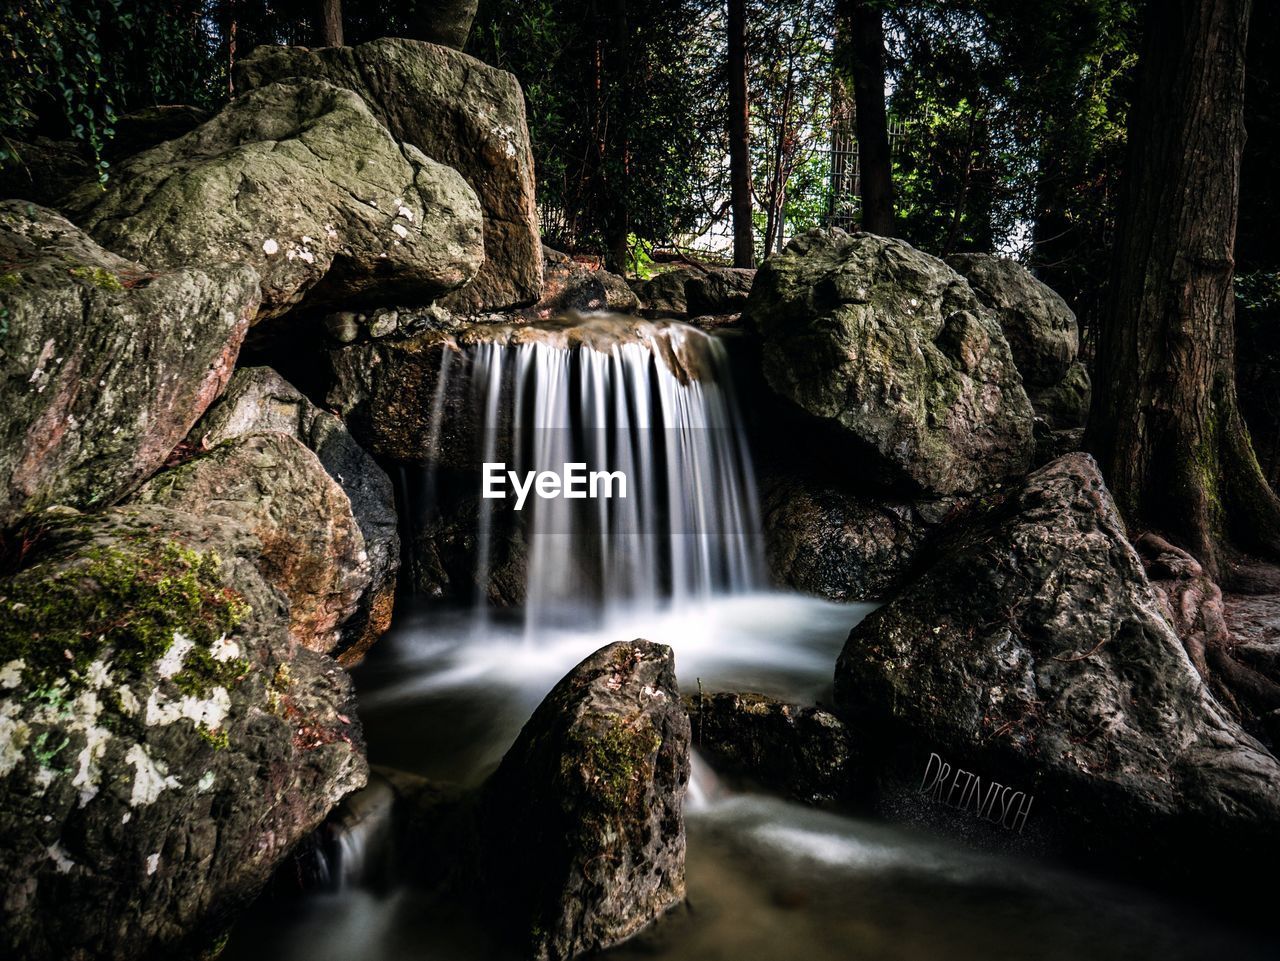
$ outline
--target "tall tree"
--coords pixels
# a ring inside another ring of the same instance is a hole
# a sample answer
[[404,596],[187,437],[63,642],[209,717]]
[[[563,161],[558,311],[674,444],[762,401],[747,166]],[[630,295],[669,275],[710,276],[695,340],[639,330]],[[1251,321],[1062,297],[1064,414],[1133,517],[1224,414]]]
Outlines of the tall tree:
[[730,195],[733,223],[734,266],[748,268],[754,266],[754,250],[749,130],[747,31],[746,0],[728,0],[728,130],[730,153]]
[[892,174],[885,96],[884,29],[881,6],[875,0],[840,0],[836,15],[844,22],[836,35],[847,42],[837,56],[844,75],[852,80],[857,141],[863,228],[872,233],[888,236],[894,234],[894,210]]
[[344,39],[341,0],[321,0],[319,22],[321,45],[327,47],[344,46]]
[[1234,346],[1233,250],[1238,214],[1246,43],[1251,0],[1171,0],[1149,5],[1138,93],[1129,122],[1129,156],[1110,303],[1099,341],[1096,387],[1088,438],[1131,528],[1160,530],[1197,556],[1214,578],[1224,574],[1229,541],[1280,554],[1280,501],[1264,479],[1237,406]]

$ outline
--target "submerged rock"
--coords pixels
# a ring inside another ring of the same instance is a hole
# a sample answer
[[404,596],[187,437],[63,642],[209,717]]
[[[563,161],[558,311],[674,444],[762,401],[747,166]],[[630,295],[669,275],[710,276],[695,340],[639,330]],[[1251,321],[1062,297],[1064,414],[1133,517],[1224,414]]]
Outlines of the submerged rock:
[[290,78],[311,77],[356,92],[397,140],[413,145],[429,157],[456,170],[475,192],[483,212],[483,264],[467,286],[445,300],[444,306],[466,312],[526,306],[537,301],[541,294],[542,260],[535,193],[535,175],[522,90],[514,76],[452,49],[414,40],[385,38],[356,46],[313,49],[262,45],[236,64],[236,89],[253,89]]
[[849,729],[834,715],[818,707],[788,704],[755,692],[686,695],[683,702],[689,716],[694,747],[731,769],[741,772],[763,786],[810,804],[836,801],[851,795],[854,772],[854,742]]
[[612,644],[591,655],[560,681],[535,712],[483,791],[481,820],[484,849],[481,884],[526,945],[527,956],[538,959],[566,959],[624,941],[685,897],[683,801],[689,775],[689,724],[677,692],[671,648],[638,640]]
[[251,264],[261,276],[261,319],[283,314],[306,299],[309,306],[340,304],[366,296],[435,298],[468,282],[484,262],[480,210],[474,192],[454,170],[395,140],[357,94],[316,80],[294,79],[247,92],[192,132],[138,154],[117,165],[105,191],[86,187],[69,198],[71,215],[105,246],[154,265],[175,266],[233,261]]
[[96,508],[113,504],[156,471],[227,382],[258,300],[258,279],[251,267],[215,266],[155,272],[105,251],[60,215],[21,201],[0,201],[0,403],[0,530],[54,503]]
[[1024,473],[1033,455],[1032,411],[1005,338],[992,315],[961,277],[943,263],[898,240],[833,231],[813,231],[796,239],[759,270],[743,317],[761,335],[765,376],[772,389],[828,428],[830,439],[873,480],[930,496],[967,493]]
[[349,679],[330,661],[291,643],[284,603],[257,570],[258,541],[228,519],[132,505],[88,517],[65,511],[47,514],[22,570],[0,579],[0,896],[0,954],[38,961],[73,958],[131,959],[193,955],[227,930],[236,910],[250,901],[294,844],[310,833],[342,796],[365,782],[360,730],[351,712]]
[[137,501],[180,509],[200,516],[217,515],[238,521],[255,535],[262,546],[257,562],[264,577],[288,598],[290,631],[297,642],[320,653],[330,652],[340,643],[343,625],[355,614],[372,580],[363,536],[352,512],[350,500],[311,451],[290,435],[270,432],[240,435],[187,462],[156,475],[138,492]]
[[1280,840],[1280,763],[1238,725],[1209,692],[1165,617],[1092,458],[1072,453],[1033,473],[1004,503],[954,537],[922,577],[860,623],[849,636],[836,670],[836,701],[847,717],[907,738],[921,766],[902,775],[913,790],[931,750],[989,781],[1015,785],[1035,796],[1034,832],[1078,854],[1147,861],[1154,869],[1194,870],[1202,861],[1222,863],[1238,845],[1260,857]]
[[374,641],[390,627],[400,560],[400,543],[394,494],[391,482],[380,466],[354,441],[340,418],[318,408],[271,368],[259,367],[238,369],[224,394],[192,431],[193,448],[206,449],[249,433],[282,432],[301,442],[315,454],[327,473],[344,491],[362,535],[370,576],[369,585],[359,600],[356,611],[343,623],[339,659],[345,666],[359,661]]

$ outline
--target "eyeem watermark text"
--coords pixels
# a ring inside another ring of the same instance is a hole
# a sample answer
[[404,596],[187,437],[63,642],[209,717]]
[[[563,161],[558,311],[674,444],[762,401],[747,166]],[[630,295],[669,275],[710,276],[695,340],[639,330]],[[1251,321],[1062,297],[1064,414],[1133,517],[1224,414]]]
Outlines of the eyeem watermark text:
[[482,496],[487,499],[505,499],[508,495],[507,482],[515,496],[514,510],[522,510],[528,495],[532,492],[542,499],[627,498],[627,478],[623,471],[588,471],[586,463],[564,463],[562,472],[549,471],[528,471],[521,475],[518,471],[508,470],[504,462],[484,462],[483,467],[483,481]]
[[928,796],[933,801],[972,815],[978,818],[1021,833],[1029,815],[1034,798],[1023,791],[989,780],[985,783],[976,773],[953,767],[936,753],[931,753],[920,788],[920,793]]

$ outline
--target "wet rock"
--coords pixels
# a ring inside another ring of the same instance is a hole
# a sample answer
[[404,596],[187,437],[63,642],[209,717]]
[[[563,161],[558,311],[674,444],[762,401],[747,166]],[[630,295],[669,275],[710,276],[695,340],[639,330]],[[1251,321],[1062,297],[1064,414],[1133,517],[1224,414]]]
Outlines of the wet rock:
[[192,432],[193,448],[206,449],[247,434],[277,432],[289,435],[308,447],[349,499],[351,511],[360,530],[368,560],[369,586],[358,601],[357,610],[342,623],[342,638],[337,655],[345,666],[359,661],[370,645],[390,627],[400,560],[400,544],[393,486],[385,472],[354,440],[339,417],[319,409],[270,367],[238,369],[222,398],[207,413]]
[[832,445],[871,480],[932,497],[967,493],[1025,472],[1033,455],[1032,412],[1008,346],[994,318],[961,277],[943,263],[898,240],[833,231],[813,231],[792,241],[783,253],[770,258],[758,273],[743,318],[761,336],[765,377],[773,390],[827,427]]
[[540,297],[542,261],[535,194],[535,177],[522,92],[516,77],[446,47],[413,40],[384,38],[354,47],[315,48],[260,46],[236,65],[236,89],[251,89],[292,77],[314,77],[358,93],[397,140],[413,145],[431,158],[456,170],[474,190],[483,211],[483,264],[468,286],[442,301],[445,307],[467,313],[531,305]]
[[[885,734],[905,737],[914,757],[934,751],[989,782],[1012,784],[1035,796],[1034,831],[1077,856],[1144,862],[1150,870],[1193,871],[1204,862],[1219,863],[1242,844],[1256,857],[1274,850],[1280,833],[1280,765],[1212,696],[1165,617],[1092,458],[1072,453],[1035,472],[1000,505],[949,541],[936,563],[915,582],[855,627],[838,661],[835,700],[851,724],[876,723]],[[905,772],[914,789],[921,770]]]
[[0,579],[0,936],[0,953],[33,961],[74,958],[128,959],[193,955],[228,930],[236,910],[251,901],[292,846],[312,831],[344,794],[363,785],[366,769],[347,676],[329,660],[291,643],[283,601],[257,570],[258,542],[229,519],[131,505],[91,516],[65,511],[44,516],[42,533],[19,573]]
[[217,515],[238,521],[256,536],[262,547],[257,562],[264,577],[288,598],[290,632],[298,643],[325,654],[341,643],[343,625],[355,615],[372,579],[364,539],[344,490],[330,477],[314,453],[286,433],[242,434],[187,462],[156,475],[136,495],[138,502],[167,506],[199,515]]
[[589,349],[607,352],[623,345],[641,345],[683,381],[705,377],[710,356],[707,335],[686,325],[651,321],[623,315],[570,313],[551,320],[521,323],[471,323],[430,330],[410,338],[360,343],[329,353],[333,385],[325,398],[328,405],[339,412],[362,445],[379,458],[409,463],[436,461],[449,467],[479,468],[476,445],[479,429],[471,375],[476,359],[475,346],[486,344],[508,346],[537,343],[560,349]]
[[259,300],[257,278],[251,267],[217,266],[154,272],[105,251],[57,213],[22,202],[0,202],[0,324],[0,446],[0,530],[55,503],[91,508],[111,505],[156,471],[226,383]]
[[483,792],[481,821],[486,843],[482,884],[517,930],[530,958],[563,959],[608,947],[629,938],[685,896],[685,838],[682,805],[689,774],[689,723],[679,701],[671,649],[638,639],[612,644],[591,655],[560,681],[535,712]]
[[762,481],[762,509],[766,550],[771,574],[776,584],[837,601],[864,601],[886,598],[907,582],[938,530],[965,509],[960,499],[907,502],[853,492],[839,482],[808,475],[772,475]]
[[694,747],[730,769],[741,772],[763,786],[810,804],[833,802],[851,794],[854,771],[854,742],[850,730],[834,715],[818,707],[788,704],[758,693],[723,692],[685,696],[684,705],[689,716]]
[[529,312],[544,318],[567,310],[580,311],[609,311],[632,313],[637,311],[639,302],[634,292],[624,279],[603,269],[578,262],[569,256],[543,245],[544,275],[542,298]]
[[1059,383],[1077,358],[1079,347],[1079,331],[1076,317],[1063,299],[1049,287],[1038,280],[1022,265],[1009,258],[979,253],[967,253],[947,257],[946,263],[966,278],[970,286],[981,301],[994,312],[1008,343],[1028,393]]
[[483,261],[480,209],[473,192],[456,172],[392,137],[357,94],[319,81],[296,79],[247,92],[190,133],[142,152],[117,165],[105,192],[89,187],[69,197],[71,216],[105,246],[155,265],[180,266],[233,260],[251,265],[259,272],[263,297],[259,320],[281,315],[305,300],[313,307],[339,305],[376,293],[381,300],[401,296],[431,299],[463,285],[473,277]]

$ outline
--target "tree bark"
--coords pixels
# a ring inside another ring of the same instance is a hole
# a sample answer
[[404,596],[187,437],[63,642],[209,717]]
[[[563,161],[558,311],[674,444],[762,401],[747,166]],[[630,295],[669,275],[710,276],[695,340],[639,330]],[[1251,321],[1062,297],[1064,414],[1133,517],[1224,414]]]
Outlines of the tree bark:
[[335,47],[344,45],[344,39],[341,0],[321,0],[319,24],[320,28],[320,45],[324,47]]
[[1222,577],[1229,542],[1280,555],[1280,503],[1261,472],[1237,406],[1234,355],[1233,247],[1238,213],[1240,161],[1245,137],[1242,115],[1249,0],[1172,0],[1149,7],[1139,92],[1130,117],[1129,156],[1109,309],[1100,332],[1096,386],[1087,439],[1133,532],[1157,530],[1195,556],[1214,580]]
[[852,78],[854,99],[863,230],[883,236],[892,236],[894,232],[894,207],[891,162],[885,98],[884,35],[882,12],[877,0],[839,0],[837,15],[846,21],[846,29],[837,33],[848,38],[847,48],[836,55],[842,59],[846,75]]
[[730,177],[730,197],[733,220],[733,235],[734,267],[754,267],[754,245],[749,131],[748,68],[746,46],[746,0],[728,0],[728,78]]

